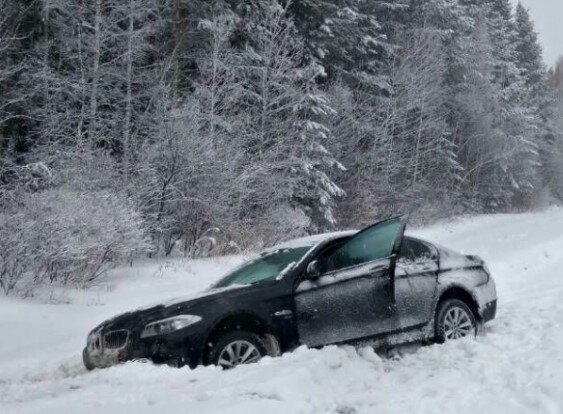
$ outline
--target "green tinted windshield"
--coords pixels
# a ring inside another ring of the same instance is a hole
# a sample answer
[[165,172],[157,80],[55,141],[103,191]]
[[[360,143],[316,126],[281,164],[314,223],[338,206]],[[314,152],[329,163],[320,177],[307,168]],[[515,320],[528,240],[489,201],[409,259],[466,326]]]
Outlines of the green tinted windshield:
[[281,249],[261,256],[255,260],[237,269],[226,276],[213,286],[217,288],[240,284],[242,285],[255,283],[268,280],[273,280],[292,263],[298,262],[311,247],[300,247],[296,248]]

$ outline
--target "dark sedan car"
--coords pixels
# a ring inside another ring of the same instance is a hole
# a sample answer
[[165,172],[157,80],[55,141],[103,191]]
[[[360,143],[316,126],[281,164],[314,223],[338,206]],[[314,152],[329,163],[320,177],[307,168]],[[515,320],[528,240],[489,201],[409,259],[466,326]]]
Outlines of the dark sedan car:
[[496,311],[496,294],[495,285],[484,262],[476,256],[466,256],[421,240],[404,236],[405,222],[401,216],[372,225],[362,230],[322,235],[296,240],[271,248],[226,276],[208,290],[198,295],[123,314],[101,324],[89,334],[83,356],[86,368],[106,367],[120,362],[137,359],[194,367],[201,364],[215,364],[228,368],[241,364],[254,362],[266,355],[275,356],[302,344],[312,347],[348,343],[356,344],[391,345],[407,342],[431,340],[440,342],[476,335],[482,324],[494,318]]

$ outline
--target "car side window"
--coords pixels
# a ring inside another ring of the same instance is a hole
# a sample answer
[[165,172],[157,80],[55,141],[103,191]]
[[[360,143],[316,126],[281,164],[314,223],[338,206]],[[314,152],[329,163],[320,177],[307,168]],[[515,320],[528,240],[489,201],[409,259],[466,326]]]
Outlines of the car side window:
[[341,246],[326,257],[325,262],[324,270],[328,272],[345,268],[389,257],[392,253],[394,245],[402,225],[402,221],[398,218],[377,224],[362,231],[355,235]]
[[402,242],[400,251],[399,256],[399,262],[416,262],[414,263],[425,261],[432,260],[434,255],[432,251],[428,245],[418,240],[407,237],[405,237]]

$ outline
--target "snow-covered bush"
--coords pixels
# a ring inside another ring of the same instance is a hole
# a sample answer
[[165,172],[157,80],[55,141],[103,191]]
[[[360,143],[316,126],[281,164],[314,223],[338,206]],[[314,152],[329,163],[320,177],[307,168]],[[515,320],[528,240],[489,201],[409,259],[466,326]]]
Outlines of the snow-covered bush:
[[281,204],[264,211],[263,214],[257,215],[244,221],[237,221],[231,230],[237,237],[244,249],[257,250],[291,239],[305,236],[309,234],[312,224],[311,220],[306,211],[298,206],[293,206],[285,204]]
[[5,294],[9,294],[16,288],[22,277],[28,273],[31,269],[33,254],[32,248],[30,248],[28,235],[31,234],[31,225],[26,220],[23,214],[17,212],[13,209],[6,207],[0,211],[0,288]]
[[142,218],[128,202],[113,194],[103,191],[80,193],[63,189],[56,189],[28,195],[18,206],[19,212],[15,214],[1,214],[0,219],[0,234],[2,253],[0,265],[0,274],[1,286],[6,294],[15,289],[19,283],[28,290],[40,284],[53,282],[81,287],[86,287],[94,282],[116,263],[130,258],[134,255],[145,252],[150,248],[149,240],[144,231]]
[[92,283],[115,263],[148,250],[150,245],[144,232],[142,218],[126,201],[105,191],[81,194],[61,190],[47,192],[33,196],[30,214],[34,215],[34,221],[44,230],[37,229],[38,238],[36,248],[41,252],[43,277],[48,277],[50,281],[58,280],[84,287]]

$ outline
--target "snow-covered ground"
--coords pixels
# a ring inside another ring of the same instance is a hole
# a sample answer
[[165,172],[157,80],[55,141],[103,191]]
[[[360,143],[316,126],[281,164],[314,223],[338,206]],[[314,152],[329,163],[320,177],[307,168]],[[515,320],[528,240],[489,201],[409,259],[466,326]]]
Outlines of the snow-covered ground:
[[243,259],[232,257],[194,262],[178,260],[159,264],[148,262],[116,270],[107,283],[87,292],[56,291],[26,300],[0,298],[0,413],[151,413],[156,412],[225,413],[340,413],[563,413],[563,210],[554,208],[542,213],[488,216],[462,219],[411,232],[460,251],[481,255],[487,262],[496,280],[499,294],[498,316],[477,340],[401,349],[393,359],[382,359],[369,348],[330,347],[320,350],[299,349],[279,358],[266,358],[259,363],[224,372],[217,368],[178,369],[144,363],[129,363],[108,369],[86,372],[81,363],[80,354],[88,331],[101,321],[117,313],[149,303],[201,290]]

